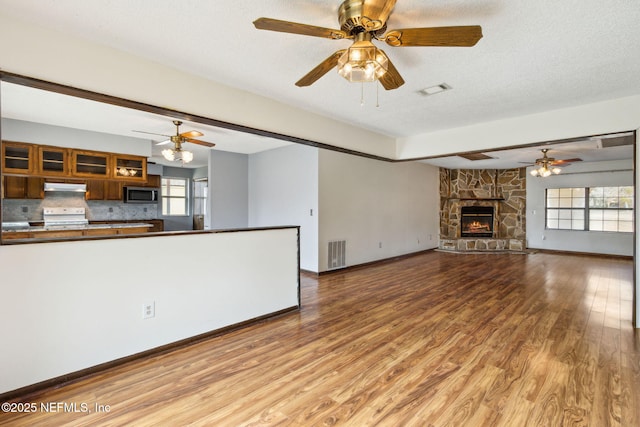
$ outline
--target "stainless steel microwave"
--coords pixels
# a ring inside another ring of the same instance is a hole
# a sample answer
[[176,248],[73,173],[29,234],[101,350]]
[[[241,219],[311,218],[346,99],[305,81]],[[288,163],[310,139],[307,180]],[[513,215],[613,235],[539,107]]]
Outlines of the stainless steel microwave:
[[159,188],[145,187],[124,187],[123,192],[123,201],[126,203],[158,203]]

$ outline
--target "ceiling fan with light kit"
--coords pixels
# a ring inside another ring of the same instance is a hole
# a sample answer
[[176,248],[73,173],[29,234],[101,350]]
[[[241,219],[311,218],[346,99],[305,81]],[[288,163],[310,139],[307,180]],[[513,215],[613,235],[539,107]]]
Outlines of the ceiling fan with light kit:
[[168,135],[142,131],[133,131],[135,132],[168,137],[169,139],[156,143],[156,145],[164,145],[172,143],[174,144],[173,148],[168,148],[162,151],[163,157],[170,161],[180,161],[184,164],[193,161],[193,153],[182,148],[182,145],[186,143],[191,143],[207,147],[215,147],[214,143],[193,139],[196,137],[200,137],[204,135],[203,133],[194,130],[181,133],[179,129],[183,122],[174,119],[173,123],[176,127],[176,135]]
[[386,90],[396,89],[404,84],[403,78],[383,50],[379,49],[373,44],[372,40],[382,41],[393,47],[428,46],[453,47],[472,47],[482,38],[482,29],[479,25],[440,27],[396,29],[387,32],[387,22],[397,0],[346,0],[339,6],[338,15],[340,30],[262,17],[255,20],[254,25],[258,29],[327,38],[335,40],[348,39],[354,40],[349,48],[336,51],[299,80],[296,85],[300,87],[308,86],[314,83],[331,69],[337,66],[338,73],[351,82],[372,82],[378,80]]
[[557,159],[547,156],[549,149],[541,149],[543,157],[535,160],[536,168],[531,170],[530,174],[535,177],[547,177],[553,174],[560,174],[561,170],[560,167],[569,165],[573,162],[581,161],[583,160],[579,158],[565,159]]

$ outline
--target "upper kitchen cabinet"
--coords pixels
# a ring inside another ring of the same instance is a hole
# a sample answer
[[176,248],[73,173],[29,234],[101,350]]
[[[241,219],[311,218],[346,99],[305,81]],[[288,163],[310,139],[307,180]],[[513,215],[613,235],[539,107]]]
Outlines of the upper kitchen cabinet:
[[1,162],[2,160],[2,172],[5,174],[11,174],[28,175],[35,172],[34,149],[34,145],[24,143],[8,141],[2,141]]
[[117,179],[125,180],[128,182],[138,182],[143,183],[147,181],[147,167],[146,158],[137,156],[117,154],[113,154],[113,160],[114,170],[112,176]]
[[81,178],[110,180],[143,184],[147,182],[147,157],[133,155],[51,146],[10,141],[2,141],[2,175],[14,175],[27,176]]
[[39,146],[37,147],[38,157],[38,169],[37,173],[46,176],[70,176],[70,149],[59,147]]
[[92,151],[72,150],[71,175],[76,177],[99,178],[110,178],[110,173],[111,155],[108,153],[104,153]]

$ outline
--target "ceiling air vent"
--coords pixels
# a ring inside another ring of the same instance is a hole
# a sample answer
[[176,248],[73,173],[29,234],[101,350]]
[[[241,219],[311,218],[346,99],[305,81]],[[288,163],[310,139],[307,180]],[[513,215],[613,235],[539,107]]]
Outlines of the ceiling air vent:
[[627,135],[618,136],[607,138],[603,138],[599,140],[598,144],[598,148],[607,148],[624,146],[633,145],[634,141],[633,134]]
[[494,157],[489,156],[483,153],[466,153],[462,154],[459,154],[458,157],[460,157],[464,158],[468,160],[475,161],[481,160],[494,159]]

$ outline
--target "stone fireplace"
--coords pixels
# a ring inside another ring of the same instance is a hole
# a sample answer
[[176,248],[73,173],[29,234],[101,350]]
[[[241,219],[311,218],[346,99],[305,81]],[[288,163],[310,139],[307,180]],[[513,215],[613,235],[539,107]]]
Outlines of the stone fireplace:
[[491,170],[487,169],[452,170],[440,168],[440,249],[457,251],[500,250],[523,251],[526,247],[525,239],[526,235],[526,169]]

